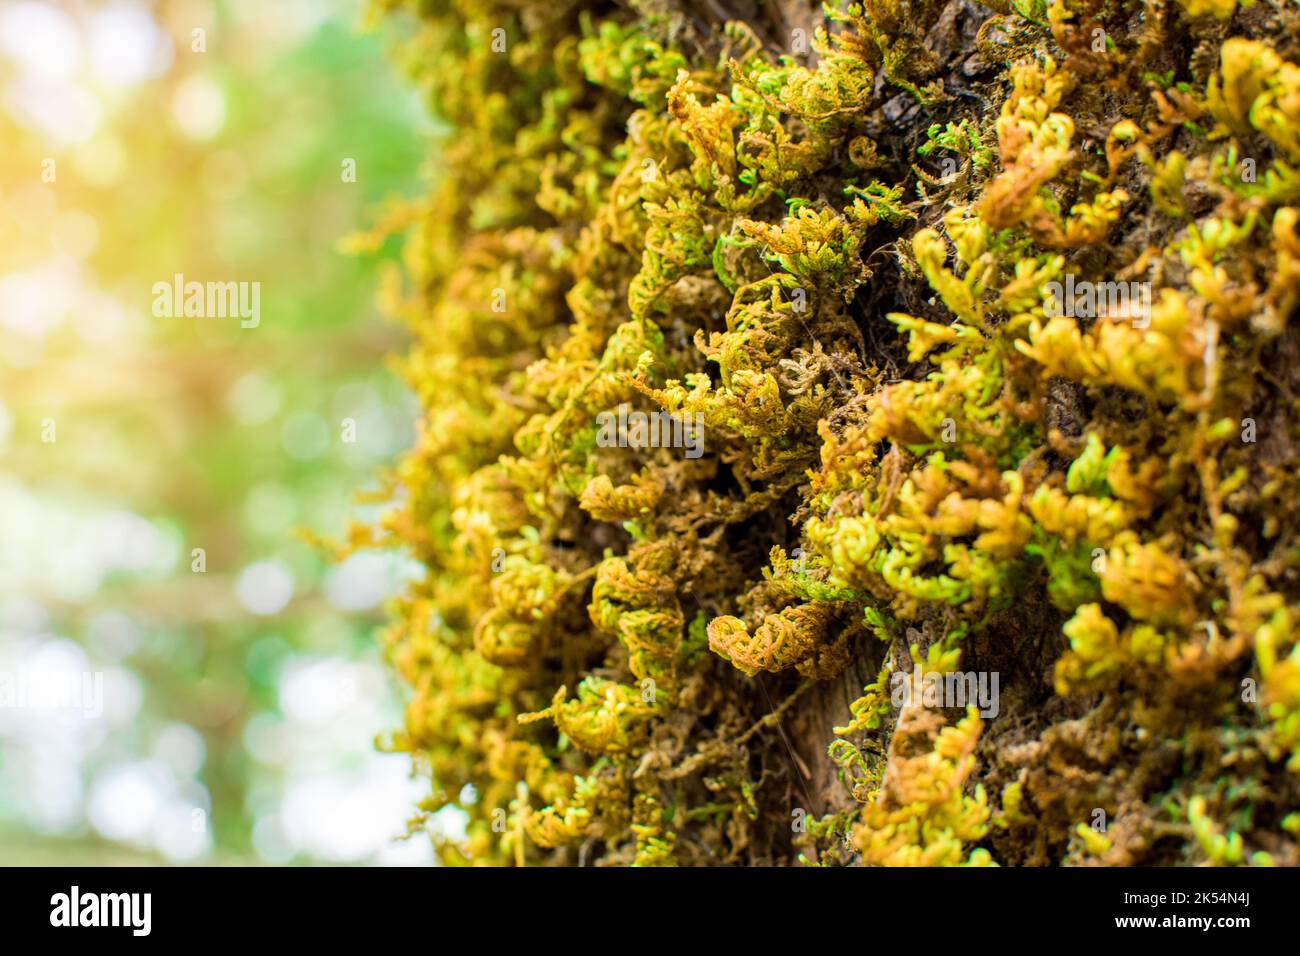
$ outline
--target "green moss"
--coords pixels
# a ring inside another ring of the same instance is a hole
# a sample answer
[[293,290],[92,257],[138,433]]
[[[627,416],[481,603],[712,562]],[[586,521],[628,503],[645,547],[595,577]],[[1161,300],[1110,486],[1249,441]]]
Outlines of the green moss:
[[[396,607],[387,652],[413,691],[405,729],[392,738],[431,779],[430,813],[475,787],[466,840],[436,837],[448,862],[1005,864],[1300,863],[1300,645],[1290,625],[1300,607],[1300,468],[1293,396],[1300,387],[1299,242],[1300,42],[1279,6],[1188,1],[1158,17],[1142,2],[995,3],[1000,13],[918,0],[871,0],[793,19],[720,24],[676,4],[605,5],[411,1],[420,23],[404,58],[451,129],[432,196],[409,205],[406,277],[386,298],[415,336],[404,368],[426,411],[418,442],[390,478],[403,503],[355,539],[410,549],[429,572]],[[895,703],[891,679],[915,671],[1000,673],[998,714]],[[598,441],[597,419],[622,409],[703,421],[704,454]],[[809,794],[804,763],[821,767],[839,790]],[[946,9],[962,29],[936,28]]]

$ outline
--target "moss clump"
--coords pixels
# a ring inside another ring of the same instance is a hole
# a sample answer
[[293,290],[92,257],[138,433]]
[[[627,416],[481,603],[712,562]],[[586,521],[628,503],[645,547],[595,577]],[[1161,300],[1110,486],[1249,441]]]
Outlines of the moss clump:
[[[1300,21],[1290,3],[1138,0],[874,0],[842,6],[762,5],[678,4],[411,0],[419,24],[404,59],[448,126],[433,194],[390,217],[408,232],[405,280],[394,278],[386,301],[415,334],[404,368],[425,409],[418,442],[389,479],[402,504],[352,542],[409,548],[428,570],[397,605],[386,648],[414,693],[395,747],[409,752],[433,784],[424,814],[458,805],[469,818],[466,838],[436,837],[447,862],[654,864],[1021,864],[1299,863],[1300,780],[1300,465],[1295,400],[1300,388]],[[611,444],[600,423],[632,412],[659,423],[701,422],[704,454],[641,438]],[[952,697],[965,678],[995,673],[1002,693],[991,712]],[[907,682],[946,693],[898,698]]]

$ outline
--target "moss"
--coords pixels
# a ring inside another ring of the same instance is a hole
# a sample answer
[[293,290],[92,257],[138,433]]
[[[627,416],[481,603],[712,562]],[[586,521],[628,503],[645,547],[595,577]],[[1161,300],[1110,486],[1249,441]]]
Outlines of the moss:
[[[1300,505],[1295,399],[1299,387],[1300,33],[1281,3],[1106,0],[976,4],[882,0],[721,22],[685,3],[390,2],[417,23],[402,59],[452,133],[438,145],[434,192],[387,218],[407,231],[405,275],[385,297],[415,338],[403,369],[425,409],[417,442],[388,479],[398,505],[352,541],[408,549],[428,571],[397,604],[385,641],[391,662],[413,689],[404,729],[392,736],[432,783],[417,826],[452,804],[470,818],[464,840],[431,829],[448,863],[1299,864],[1300,752]],[[953,700],[897,704],[892,680],[914,673],[998,672],[1003,692],[994,716]],[[702,421],[703,452],[603,435],[598,422],[620,410]]]

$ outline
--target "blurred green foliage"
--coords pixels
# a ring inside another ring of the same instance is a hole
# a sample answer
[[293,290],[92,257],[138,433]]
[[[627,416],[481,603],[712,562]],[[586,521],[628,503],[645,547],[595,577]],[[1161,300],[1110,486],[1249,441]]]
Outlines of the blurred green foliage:
[[[89,848],[113,836],[148,853],[160,850],[157,820],[142,834],[98,820],[114,806],[112,780],[144,780],[198,732],[202,766],[160,787],[211,813],[211,835],[170,858],[369,858],[365,840],[331,850],[310,834],[287,835],[279,804],[299,777],[353,774],[338,793],[358,793],[381,713],[396,705],[372,661],[377,567],[339,575],[296,529],[338,533],[355,513],[354,491],[411,438],[412,403],[383,363],[402,335],[372,307],[379,272],[396,251],[390,243],[363,257],[341,254],[339,240],[380,216],[386,198],[416,190],[429,127],[386,63],[383,36],[358,32],[359,4],[340,0],[304,4],[161,0],[132,20],[103,20],[104,9],[29,3],[0,17],[0,88],[9,94],[0,117],[0,310],[7,328],[0,349],[0,519],[7,532],[0,553],[0,670],[79,645],[89,668],[107,671],[105,719],[73,726],[39,713],[0,712],[0,862],[103,859]],[[250,330],[227,318],[154,318],[151,288],[179,273],[188,280],[261,282],[261,324]],[[320,711],[319,748],[286,711],[286,674],[310,675],[316,667],[337,705]],[[294,596],[279,613],[254,615],[241,595],[268,585],[249,565],[291,576]],[[194,548],[204,550],[205,573],[192,571]],[[342,439],[344,419],[355,421],[356,443]],[[56,424],[57,441],[41,440],[48,421]],[[195,29],[203,30],[204,50],[193,50]]]

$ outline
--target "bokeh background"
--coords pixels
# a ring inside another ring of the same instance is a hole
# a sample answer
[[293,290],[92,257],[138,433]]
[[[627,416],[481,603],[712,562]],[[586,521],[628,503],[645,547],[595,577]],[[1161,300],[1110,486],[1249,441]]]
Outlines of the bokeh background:
[[[376,290],[400,251],[392,238],[361,255],[344,255],[345,237],[386,217],[392,197],[418,194],[433,129],[391,62],[389,27],[363,29],[362,0],[0,0],[0,675],[16,687],[52,687],[60,675],[102,674],[103,715],[48,700],[0,702],[0,863],[429,863],[428,838],[399,839],[420,793],[405,756],[378,750],[375,736],[400,723],[400,693],[381,666],[375,635],[385,600],[412,571],[399,555],[362,552],[334,565],[297,530],[341,536],[350,518],[370,516],[355,494],[411,440],[416,406],[384,361],[402,345],[402,331],[375,308]],[[236,318],[154,318],[152,286],[178,273],[188,280],[260,282],[261,324],[245,330]],[[344,419],[356,422],[355,442],[344,441]],[[193,570],[199,547],[207,569]]]

